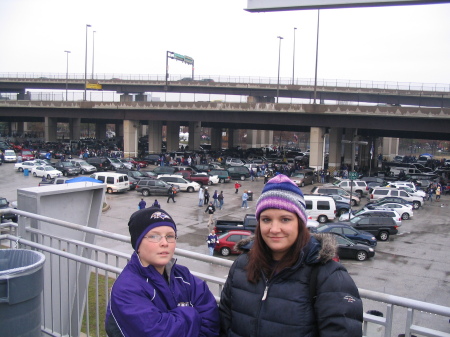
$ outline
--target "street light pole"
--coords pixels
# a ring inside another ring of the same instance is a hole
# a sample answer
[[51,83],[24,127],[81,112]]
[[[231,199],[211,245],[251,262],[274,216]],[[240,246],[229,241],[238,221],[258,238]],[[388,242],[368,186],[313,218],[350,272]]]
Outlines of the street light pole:
[[66,53],[66,102],[68,99],[68,59],[69,53],[70,53],[72,52],[65,50],[67,51],[63,51]]
[[295,41],[296,43],[295,34],[297,29],[298,28],[294,27],[294,34],[293,51],[293,63],[292,80],[292,85],[296,84],[295,83],[295,71],[294,73],[295,67]]
[[87,57],[88,39],[88,28],[92,26],[88,24],[86,24],[86,35],[85,58],[85,68],[84,85],[84,93],[83,100],[86,101],[86,95],[87,77]]
[[95,35],[96,31],[93,31],[93,36],[92,47],[93,45],[92,52],[92,77],[90,78],[94,79],[94,51],[95,43],[94,45]]
[[277,90],[277,99],[276,103],[278,104],[279,94],[280,74],[280,65],[281,47],[281,40],[284,38],[280,36],[277,36],[278,39],[279,37],[279,51],[278,68],[278,73]]
[[317,24],[317,28],[316,47],[316,51],[315,70],[315,74],[314,93],[314,105],[316,104],[317,90],[317,78],[318,60],[318,53],[319,37],[320,19],[320,10],[318,10]]

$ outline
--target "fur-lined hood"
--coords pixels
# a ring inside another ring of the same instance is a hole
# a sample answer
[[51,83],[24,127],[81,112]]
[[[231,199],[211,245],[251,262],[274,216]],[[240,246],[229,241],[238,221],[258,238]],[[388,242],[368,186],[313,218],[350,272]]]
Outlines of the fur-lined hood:
[[[317,263],[318,260],[323,264],[332,259],[337,255],[338,249],[337,243],[334,234],[324,233],[311,233],[311,237],[312,239],[307,246],[311,248],[304,261],[308,264]],[[235,250],[243,253],[248,252],[251,248],[253,244],[254,239],[254,235],[240,241],[235,244],[234,248]]]

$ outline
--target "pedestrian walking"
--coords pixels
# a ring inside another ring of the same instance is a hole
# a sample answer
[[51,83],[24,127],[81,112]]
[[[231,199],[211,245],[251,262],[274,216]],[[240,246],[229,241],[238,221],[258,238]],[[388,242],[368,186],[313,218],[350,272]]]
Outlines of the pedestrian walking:
[[173,202],[174,203],[176,202],[174,198],[176,194],[176,191],[175,186],[174,188],[172,184],[171,186],[168,190],[168,197],[167,202],[168,204],[171,198]]
[[236,182],[234,186],[235,186],[235,193],[236,195],[239,191],[239,189],[242,185],[238,182]]
[[205,187],[204,192],[204,203],[206,206],[209,202],[210,195],[208,189],[208,187]]
[[219,239],[215,232],[213,228],[207,238],[207,242],[210,256],[213,256],[215,246],[219,243]]
[[248,206],[247,199],[248,201],[248,196],[247,192],[249,191],[245,190],[244,191],[244,192],[242,196],[242,203],[241,208],[248,208],[246,209],[250,208]]
[[158,208],[160,208],[160,205],[158,201],[157,200],[156,198],[155,200],[151,207]]
[[141,200],[138,205],[138,209],[140,210],[145,208],[146,207],[146,203],[142,197]]
[[224,203],[224,197],[223,192],[222,190],[218,196],[219,208],[221,210],[222,210]]
[[200,187],[198,195],[199,201],[198,206],[201,207],[203,206],[204,200],[204,191],[202,187]]
[[212,202],[209,202],[209,203],[204,212],[209,214],[208,225],[207,223],[208,228],[212,223],[213,225],[213,216],[215,212],[215,208]]
[[441,193],[441,189],[440,186],[437,186],[435,193],[436,195],[436,201],[440,200]]
[[433,202],[432,201],[433,198],[432,198],[434,191],[434,185],[432,184],[431,183],[428,187],[426,193],[427,191],[427,201]]
[[218,199],[218,192],[219,191],[215,190],[213,196],[212,195],[213,200],[213,204],[216,208],[217,207],[219,206]]

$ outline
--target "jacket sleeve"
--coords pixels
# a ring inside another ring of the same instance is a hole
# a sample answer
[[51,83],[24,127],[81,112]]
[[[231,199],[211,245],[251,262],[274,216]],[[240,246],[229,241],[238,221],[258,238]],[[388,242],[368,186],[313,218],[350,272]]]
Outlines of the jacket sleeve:
[[[204,281],[192,275],[191,280],[192,284],[194,284],[192,293],[191,302],[193,306],[196,310],[201,319],[201,324],[200,331],[198,336],[202,336],[209,337],[218,336],[219,330],[219,312],[217,303],[215,298]],[[188,334],[185,336],[189,336]]]
[[111,315],[110,319],[114,319],[118,328],[124,337],[139,337],[154,336],[174,337],[184,336],[188,337],[193,336],[199,336],[202,323],[202,318],[199,312],[193,306],[178,306],[171,310],[167,311],[162,311],[156,307],[146,293],[137,287],[130,287],[125,291],[114,292],[114,286],[111,293],[110,308]]
[[336,336],[344,336],[355,337],[362,336],[363,307],[357,287],[345,268],[337,262],[330,261],[320,269],[317,278],[317,297],[315,301],[315,310],[318,327],[321,337]]

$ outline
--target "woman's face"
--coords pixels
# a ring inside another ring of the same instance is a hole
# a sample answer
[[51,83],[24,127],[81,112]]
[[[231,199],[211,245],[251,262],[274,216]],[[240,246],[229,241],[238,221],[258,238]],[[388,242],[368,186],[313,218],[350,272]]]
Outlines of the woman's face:
[[259,222],[261,234],[263,239],[272,252],[272,256],[274,260],[280,260],[297,240],[298,236],[298,228],[299,226],[297,214],[285,210],[275,209],[266,209],[261,213]]
[[[142,240],[139,246],[138,253],[142,265],[145,267],[152,265],[162,274],[166,265],[173,257],[176,245],[176,241],[172,243],[168,243],[165,236],[176,236],[175,232],[172,227],[168,226],[161,226],[153,229],[148,232]],[[152,242],[147,238],[152,235],[158,235],[163,236],[159,242]]]

